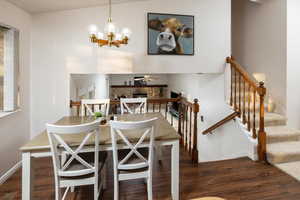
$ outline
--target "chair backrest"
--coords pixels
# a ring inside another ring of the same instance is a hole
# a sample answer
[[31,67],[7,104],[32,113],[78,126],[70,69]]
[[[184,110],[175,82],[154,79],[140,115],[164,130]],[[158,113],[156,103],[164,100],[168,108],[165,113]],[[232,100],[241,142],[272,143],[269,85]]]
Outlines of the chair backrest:
[[[153,155],[154,141],[156,126],[157,118],[154,118],[146,121],[130,122],[110,121],[113,152],[113,161],[115,169],[124,170],[131,170],[143,168],[147,167],[152,171]],[[119,161],[118,148],[118,138],[121,138],[122,142],[126,147],[125,148],[130,150],[128,154],[123,157],[121,161]],[[146,159],[139,151],[140,148],[146,148],[148,151],[148,156]],[[134,156],[141,162],[136,162],[132,165],[127,162]],[[134,144],[130,141],[134,140],[136,143]],[[145,142],[145,140],[146,139],[149,141]],[[140,132],[142,134],[137,134]]]
[[[47,129],[47,132],[51,148],[52,157],[54,166],[55,176],[62,176],[66,177],[73,176],[79,176],[86,175],[92,173],[97,173],[95,169],[98,169],[99,153],[99,122],[86,123],[88,124],[65,126],[61,126],[49,124],[46,125]],[[86,143],[92,139],[94,138],[94,150],[95,152],[93,165],[89,163],[83,158],[79,155],[82,151],[85,145],[91,145]],[[75,148],[71,146],[65,141],[64,136],[67,137],[78,135],[77,134],[83,135],[84,136],[80,144]],[[71,165],[74,161],[79,164],[81,170],[71,170],[69,169]],[[63,152],[71,156],[66,160],[63,164],[60,157]]]
[[147,105],[147,98],[122,98],[120,99],[121,109],[121,114],[127,113],[126,112],[126,111],[130,114],[146,113]]
[[[94,115],[94,112],[102,111],[107,116],[109,113],[110,103],[110,99],[82,99],[81,102],[82,106],[81,107],[81,115],[84,116],[87,114],[89,115]],[[87,110],[87,113],[86,112]]]

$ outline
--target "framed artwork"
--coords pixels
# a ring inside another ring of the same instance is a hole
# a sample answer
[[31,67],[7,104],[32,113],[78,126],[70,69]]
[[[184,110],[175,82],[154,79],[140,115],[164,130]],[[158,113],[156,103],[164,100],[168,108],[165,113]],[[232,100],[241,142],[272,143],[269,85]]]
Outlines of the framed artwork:
[[194,55],[194,16],[188,15],[165,14],[155,13],[148,13],[147,22],[148,20],[148,55]]

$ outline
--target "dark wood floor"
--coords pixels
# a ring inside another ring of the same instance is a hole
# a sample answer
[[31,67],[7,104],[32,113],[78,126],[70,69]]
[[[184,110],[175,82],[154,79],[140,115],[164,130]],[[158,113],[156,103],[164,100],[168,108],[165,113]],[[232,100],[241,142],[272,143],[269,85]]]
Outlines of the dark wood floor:
[[[207,196],[218,196],[230,200],[300,200],[300,183],[291,177],[271,166],[258,163],[252,161],[247,158],[199,164],[198,166],[193,166],[190,162],[189,158],[185,153],[181,153],[180,174],[180,194],[182,200],[190,199]],[[54,200],[54,187],[52,167],[50,159],[40,159],[36,161],[36,183],[34,195],[34,199]],[[156,163],[154,175],[154,188],[153,190],[155,199],[163,200],[170,199],[170,149],[165,149],[163,162],[161,166]],[[140,180],[125,182],[121,183],[121,200],[141,200],[146,199],[146,185]],[[13,200],[20,199],[21,193],[21,172],[19,171],[5,183],[0,186],[0,200]],[[69,195],[67,199],[77,200],[80,199],[92,199],[92,187],[83,187],[75,190],[77,191]],[[110,164],[111,171],[109,175],[108,188],[104,193],[104,199],[107,200],[113,199],[112,165]]]

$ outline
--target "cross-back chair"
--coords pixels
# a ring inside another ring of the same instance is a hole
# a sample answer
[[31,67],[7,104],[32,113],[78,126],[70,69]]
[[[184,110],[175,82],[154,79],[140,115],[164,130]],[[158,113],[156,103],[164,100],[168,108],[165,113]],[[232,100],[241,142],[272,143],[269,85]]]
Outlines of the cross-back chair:
[[99,111],[103,112],[106,116],[108,116],[110,107],[110,99],[82,99],[81,102],[82,106],[81,107],[81,115],[84,116],[88,114],[89,115],[94,115],[94,113]]
[[127,113],[131,114],[146,113],[147,107],[147,98],[122,98],[120,99],[121,109],[121,114]]
[[[119,181],[129,180],[136,179],[147,179],[148,200],[152,200],[152,177],[153,159],[154,140],[155,132],[156,128],[157,118],[155,118],[150,120],[137,122],[128,122],[110,121],[111,129],[111,133],[113,152],[114,178],[114,200],[119,200]],[[124,149],[129,149],[129,152],[125,155],[121,155],[125,151],[119,151],[119,147],[120,143],[127,147]],[[135,144],[131,142],[134,136],[136,142]],[[121,141],[117,141],[120,137]],[[143,134],[136,134],[140,132]]]
[[[106,158],[106,153],[99,154],[99,121],[85,124],[69,126],[60,126],[49,124],[46,125],[49,140],[51,148],[52,158],[54,167],[55,185],[55,199],[60,200],[65,198],[70,188],[77,186],[88,185],[94,185],[94,200],[98,199],[102,188],[105,188],[105,170],[104,170]],[[75,147],[70,145],[64,138],[70,135],[74,136],[80,134],[82,138],[80,145]],[[94,138],[93,146],[92,148],[88,142]],[[67,188],[62,196],[61,188]],[[62,155],[67,155],[67,159],[62,159]],[[104,172],[102,176],[103,180],[98,175]],[[89,149],[85,148],[89,144]],[[83,152],[90,152],[86,154]],[[93,151],[93,154],[89,153]]]

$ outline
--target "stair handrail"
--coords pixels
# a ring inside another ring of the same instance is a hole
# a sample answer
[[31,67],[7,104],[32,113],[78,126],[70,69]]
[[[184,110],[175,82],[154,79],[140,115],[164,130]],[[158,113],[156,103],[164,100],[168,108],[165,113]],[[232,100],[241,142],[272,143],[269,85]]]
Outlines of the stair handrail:
[[234,112],[227,116],[223,119],[219,121],[201,133],[204,135],[206,135],[210,133],[212,134],[213,131],[222,126],[230,121],[235,119],[236,117],[240,115],[240,113],[235,111]]
[[[266,94],[266,89],[263,82],[259,82],[255,81],[241,65],[232,57],[226,57],[226,63],[230,64],[231,70],[231,75],[230,98],[230,104],[235,111],[240,113],[239,117],[241,118],[243,123],[247,124],[247,128],[249,132],[252,130],[252,136],[254,139],[258,138],[258,144],[257,148],[259,160],[262,161],[266,161],[266,140],[265,123],[264,119],[265,113],[264,102]],[[256,124],[256,99],[257,93],[259,96],[259,119],[258,123],[259,129],[257,135]],[[252,120],[251,117],[251,105],[253,107]],[[237,99],[237,90],[239,90],[239,96]],[[253,101],[251,104],[252,94],[253,96]],[[246,111],[246,104],[248,105],[248,109]],[[248,95],[246,95],[246,87],[247,89]],[[242,97],[242,92],[243,94],[243,100]]]

